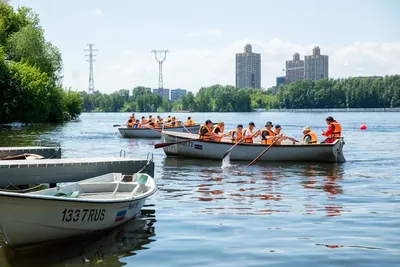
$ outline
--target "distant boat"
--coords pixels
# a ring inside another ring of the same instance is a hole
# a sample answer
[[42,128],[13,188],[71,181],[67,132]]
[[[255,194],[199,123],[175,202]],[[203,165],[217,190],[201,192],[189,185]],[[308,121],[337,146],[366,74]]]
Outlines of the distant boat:
[[266,109],[262,108],[255,108],[254,111],[257,112],[266,112]]

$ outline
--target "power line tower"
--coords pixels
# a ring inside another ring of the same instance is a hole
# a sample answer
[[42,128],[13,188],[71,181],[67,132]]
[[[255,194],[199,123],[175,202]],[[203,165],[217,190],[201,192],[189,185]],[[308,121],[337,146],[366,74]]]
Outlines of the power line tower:
[[93,66],[93,62],[95,62],[94,57],[98,55],[93,54],[93,52],[97,52],[98,51],[97,49],[93,49],[94,44],[87,44],[89,47],[89,49],[87,49],[83,50],[88,52],[90,53],[84,56],[86,56],[90,58],[87,60],[89,63],[89,85],[88,89],[89,93],[93,93],[94,91],[94,83]]
[[166,56],[169,51],[170,50],[153,50],[150,52],[154,53],[154,56],[156,60],[159,64],[159,90],[162,95],[163,93],[163,82],[162,65],[165,60],[166,60]]

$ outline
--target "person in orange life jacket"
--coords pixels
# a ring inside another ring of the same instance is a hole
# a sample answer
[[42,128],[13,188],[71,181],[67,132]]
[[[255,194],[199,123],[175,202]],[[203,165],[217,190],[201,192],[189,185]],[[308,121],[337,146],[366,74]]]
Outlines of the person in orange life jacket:
[[240,125],[237,125],[236,129],[233,130],[229,132],[231,135],[231,142],[235,142],[234,143],[238,142],[242,139],[243,135],[242,136],[243,132],[243,125],[239,124]]
[[211,140],[216,139],[221,137],[217,134],[213,133],[212,129],[211,129],[213,122],[212,124],[211,120],[206,120],[204,124],[200,125],[199,132],[198,131],[199,136],[199,140],[200,139],[210,138]]
[[133,112],[129,117],[127,123],[128,124],[130,119],[131,120],[132,120],[133,123],[135,120],[135,115]]
[[165,126],[170,127],[177,127],[178,126],[178,122],[176,121],[176,117],[172,117],[171,121]]
[[276,136],[272,128],[273,127],[272,122],[268,121],[265,126],[265,128],[261,130],[261,144],[265,144],[270,145],[275,141],[273,140],[280,138],[280,136]]
[[146,118],[144,117],[146,116],[142,116],[141,119],[141,125],[147,124],[148,122]]
[[163,122],[163,120],[158,114],[157,119],[157,124],[162,124]]
[[336,141],[336,139],[339,139],[341,135],[341,126],[337,121],[333,119],[334,118],[330,116],[326,118],[326,121],[328,125],[328,127],[327,131],[322,131],[322,135],[325,136],[327,136],[326,140],[320,143],[332,143]]
[[222,138],[231,134],[231,132],[225,133],[224,135],[223,131],[224,133],[224,122],[218,122],[218,124],[216,124],[213,128],[212,132],[218,135],[219,135],[219,139],[216,139],[216,141],[220,141]]
[[253,129],[256,127],[254,123],[255,122],[250,122],[248,128],[243,129],[242,134],[244,139],[244,143],[253,143],[253,138],[255,138],[260,135],[260,130],[259,130],[254,133],[253,134]]
[[170,123],[172,119],[171,120],[171,116],[168,116],[167,121],[169,123]]
[[156,122],[155,118],[152,117],[152,115],[149,115],[149,120],[147,121],[155,123]]
[[187,126],[191,126],[196,124],[195,123],[194,120],[190,117],[188,117],[187,122],[183,125]]
[[303,129],[303,133],[302,144],[316,144],[317,142],[317,136],[311,131],[310,127],[306,126]]
[[130,128],[132,128],[134,123],[132,119],[129,119],[127,123],[127,127]]

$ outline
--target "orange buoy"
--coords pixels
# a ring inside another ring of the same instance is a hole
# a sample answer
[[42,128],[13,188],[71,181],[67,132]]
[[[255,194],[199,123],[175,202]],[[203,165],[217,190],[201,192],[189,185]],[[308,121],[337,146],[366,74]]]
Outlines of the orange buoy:
[[366,130],[367,128],[368,127],[364,124],[363,123],[360,127],[360,130]]

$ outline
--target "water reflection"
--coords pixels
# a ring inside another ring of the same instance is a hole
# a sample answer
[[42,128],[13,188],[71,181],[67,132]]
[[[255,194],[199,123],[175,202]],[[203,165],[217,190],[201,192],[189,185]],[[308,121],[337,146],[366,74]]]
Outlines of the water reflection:
[[47,134],[62,128],[62,125],[44,124],[34,124],[29,126],[11,127],[0,127],[0,146],[34,146],[38,140],[42,140],[42,145],[46,145],[49,141],[51,144],[51,138]]
[[132,220],[110,231],[70,239],[58,244],[51,244],[23,251],[14,251],[5,244],[0,250],[0,266],[8,266],[12,267],[23,266],[39,267],[48,266],[94,266],[99,264],[107,266],[121,266],[126,265],[118,260],[121,258],[136,255],[137,251],[150,248],[146,245],[156,240],[151,237],[155,236],[155,221],[154,210],[142,210],[142,216],[134,220]]
[[[187,191],[174,197],[182,197],[189,195],[198,201],[206,203],[200,212],[219,214],[271,214],[279,212],[294,212],[293,207],[296,203],[289,204],[292,198],[301,195],[305,195],[302,211],[307,214],[313,214],[322,210],[327,216],[339,216],[342,206],[329,199],[335,200],[336,196],[343,193],[342,186],[340,182],[343,178],[344,166],[339,164],[306,164],[280,163],[272,162],[267,165],[247,169],[240,165],[231,165],[227,167],[221,167],[221,163],[213,163],[199,160],[176,158],[165,158],[163,162],[162,176],[165,183],[162,190],[168,190],[168,192]],[[194,188],[194,193],[188,188]],[[299,193],[302,188],[306,191]],[[173,180],[173,183],[166,183]]]

